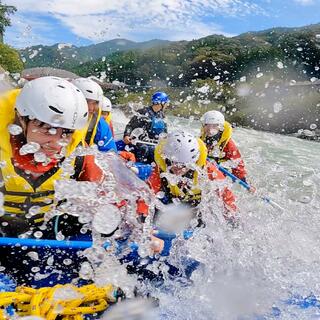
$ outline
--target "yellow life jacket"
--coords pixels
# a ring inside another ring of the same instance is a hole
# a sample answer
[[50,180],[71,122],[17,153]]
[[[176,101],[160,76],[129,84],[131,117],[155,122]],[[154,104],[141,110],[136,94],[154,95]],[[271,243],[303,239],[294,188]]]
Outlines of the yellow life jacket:
[[[0,189],[4,194],[4,209],[6,213],[19,214],[27,214],[31,207],[36,206],[40,206],[39,215],[49,211],[54,199],[54,181],[61,179],[62,169],[57,166],[35,179],[29,178],[27,174],[21,170],[15,168],[12,162],[12,147],[10,141],[10,134],[8,130],[8,125],[14,123],[15,117],[15,102],[20,90],[16,89],[8,92],[6,95],[1,97],[0,102],[0,160],[2,164],[0,171],[0,180],[3,180],[3,185]],[[66,149],[66,156],[69,156],[83,139],[83,131],[75,131],[69,144]]]
[[[224,129],[221,137],[217,144],[209,151],[208,150],[208,155],[217,158],[217,155],[219,155],[219,159],[223,158],[224,157],[223,154],[224,149],[228,143],[232,136],[232,127],[230,123],[226,121],[224,123]],[[201,140],[204,141],[206,137],[205,134],[203,127],[201,129]]]
[[85,133],[85,137],[83,141],[83,145],[84,145],[92,146],[94,143],[94,139],[97,131],[97,127],[101,116],[101,109],[100,106],[98,112],[94,112],[93,114],[89,116],[88,123],[85,129],[84,128]]
[[[191,189],[187,194],[182,191],[177,185],[168,183],[168,188],[169,186],[170,193],[173,197],[177,197],[183,199],[184,201],[191,200],[197,200],[201,198],[201,190],[197,188],[198,184],[198,172],[195,170],[193,178],[193,185],[196,188]],[[159,142],[155,149],[155,161],[159,168],[161,172],[167,172],[167,166],[165,160],[162,155],[162,151],[166,141],[165,139]],[[201,139],[198,139],[199,148],[200,154],[199,158],[196,164],[199,168],[203,168],[205,166],[207,158],[207,149],[204,143]]]
[[108,112],[110,113],[106,116],[104,118],[109,125],[110,125],[112,118],[111,112]]

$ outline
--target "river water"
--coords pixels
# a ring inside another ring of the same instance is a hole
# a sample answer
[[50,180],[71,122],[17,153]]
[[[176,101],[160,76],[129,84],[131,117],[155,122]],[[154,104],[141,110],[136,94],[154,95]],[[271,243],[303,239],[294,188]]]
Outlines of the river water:
[[[250,183],[256,187],[257,191],[255,195],[246,192],[241,186],[229,183],[237,198],[241,225],[236,229],[231,229],[215,214],[207,214],[207,226],[190,240],[174,245],[172,251],[174,257],[184,254],[203,263],[192,275],[192,285],[171,284],[171,289],[165,292],[153,292],[160,300],[161,318],[166,319],[320,319],[320,310],[316,307],[303,309],[296,305],[286,303],[289,298],[296,295],[309,296],[312,292],[315,296],[320,296],[320,221],[319,217],[320,201],[319,187],[320,183],[320,151],[319,144],[287,136],[235,127],[233,136],[244,158]],[[199,122],[191,120],[169,117],[169,130],[180,128],[199,135]],[[122,128],[127,119],[118,111],[114,111],[114,128]],[[268,196],[284,208],[282,211],[261,200],[261,196]],[[214,203],[209,201],[205,204],[206,208],[215,207]]]
[[[233,228],[227,224],[222,215],[221,204],[214,191],[219,185],[214,181],[201,181],[202,197],[200,208],[206,227],[197,229],[192,238],[185,241],[179,232],[173,242],[170,257],[161,257],[147,268],[152,272],[162,271],[165,276],[163,285],[159,287],[145,282],[137,282],[135,276],[126,275],[126,267],[120,264],[111,252],[101,248],[100,230],[104,231],[111,219],[108,205],[117,201],[117,195],[135,200],[138,193],[152,197],[145,184],[120,164],[116,155],[96,153],[96,159],[106,173],[112,171],[110,179],[93,191],[91,183],[78,184],[68,179],[57,184],[56,196],[76,202],[65,209],[72,210],[87,224],[91,223],[90,209],[101,214],[101,221],[96,221],[99,228],[94,233],[98,246],[86,250],[86,257],[97,267],[93,278],[90,265],[82,265],[80,274],[85,279],[94,279],[98,285],[111,282],[129,291],[136,287],[143,297],[147,293],[159,302],[159,307],[154,310],[142,300],[129,300],[129,306],[116,305],[114,309],[102,316],[103,319],[186,320],[205,320],[320,319],[320,303],[312,297],[320,297],[320,221],[319,217],[320,201],[319,188],[320,168],[319,164],[320,154],[319,144],[286,136],[235,127],[233,136],[241,152],[248,171],[248,180],[258,191],[253,195],[239,186],[226,179],[224,183],[236,194],[239,211],[239,227]],[[173,117],[168,117],[169,131],[178,127],[199,136],[200,122]],[[151,228],[146,222],[141,233],[133,232],[134,241],[139,242],[139,253],[147,258]],[[200,263],[190,277],[167,277],[168,264],[184,268],[194,261]],[[122,112],[114,110],[113,122],[116,133],[120,134],[128,120]],[[135,210],[128,210],[126,224],[131,224],[137,231],[142,226],[136,221]],[[307,297],[314,306],[302,309],[298,302]],[[283,211],[262,200],[266,195],[281,206]],[[65,166],[64,170],[74,170],[71,159]],[[104,198],[99,191],[113,190],[115,199],[110,191]],[[122,188],[116,188],[116,181],[122,181]]]

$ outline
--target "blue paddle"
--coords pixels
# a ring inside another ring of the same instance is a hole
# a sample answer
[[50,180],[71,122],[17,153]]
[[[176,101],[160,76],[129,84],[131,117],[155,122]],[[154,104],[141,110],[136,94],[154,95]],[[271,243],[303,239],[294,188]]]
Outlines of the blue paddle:
[[[218,169],[225,175],[231,178],[233,182],[239,183],[241,186],[248,190],[252,189],[251,188],[251,186],[247,183],[243,181],[231,173],[225,168],[219,165],[217,165]],[[274,207],[278,208],[279,210],[284,211],[285,209],[278,204],[267,196],[260,196],[260,198]]]

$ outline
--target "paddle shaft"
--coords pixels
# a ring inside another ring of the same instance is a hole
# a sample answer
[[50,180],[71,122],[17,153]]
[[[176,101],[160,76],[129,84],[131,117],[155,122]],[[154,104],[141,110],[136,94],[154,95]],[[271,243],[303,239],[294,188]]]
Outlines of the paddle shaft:
[[[251,188],[249,184],[243,181],[234,175],[225,168],[218,164],[217,165],[218,169],[227,176],[231,178],[233,182],[237,182],[238,183],[245,188],[245,189],[250,190]],[[284,208],[274,201],[267,196],[261,196],[260,198],[271,205],[281,210],[282,211],[284,211]],[[211,158],[209,157],[209,159],[213,159]]]
[[[92,241],[81,241],[71,240],[73,241],[65,240],[60,241],[56,240],[37,239],[23,238],[18,238],[0,237],[0,246],[15,246],[38,247],[45,247],[52,248],[67,249],[65,248],[74,249],[86,249],[92,247]],[[103,246],[107,248],[111,245],[107,241]]]

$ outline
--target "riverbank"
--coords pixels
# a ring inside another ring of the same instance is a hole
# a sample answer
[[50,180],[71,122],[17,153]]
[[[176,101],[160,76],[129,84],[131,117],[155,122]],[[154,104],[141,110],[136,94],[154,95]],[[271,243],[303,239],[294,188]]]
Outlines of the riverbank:
[[[246,115],[239,112],[235,112],[231,114],[227,111],[220,105],[210,103],[202,106],[198,109],[194,109],[188,105],[182,104],[173,107],[169,107],[165,113],[169,116],[174,116],[186,119],[193,120],[199,120],[204,112],[211,110],[219,110],[223,112],[226,116],[226,120],[230,122],[234,127],[241,127],[249,129],[254,129],[260,131],[280,134],[288,136],[293,136],[297,138],[312,141],[320,142],[320,130],[314,127],[313,128],[314,130],[305,129],[301,129],[296,132],[283,132],[281,127],[273,131],[268,128],[266,129],[257,127],[243,120]],[[132,117],[138,109],[142,108],[148,104],[145,104],[141,101],[137,102],[129,102],[126,104],[115,104],[114,108],[121,110],[128,119]]]
[[319,135],[316,131],[320,126],[319,122],[320,116],[320,93],[319,86],[310,82],[296,83],[292,84],[261,77],[256,82],[239,82],[232,85],[212,83],[212,79],[195,83],[192,87],[172,87],[160,88],[156,87],[133,92],[128,89],[121,91],[106,92],[112,98],[113,104],[119,104],[129,112],[137,106],[149,105],[152,93],[157,90],[162,90],[169,94],[172,102],[166,113],[180,117],[199,119],[207,110],[221,110],[229,122],[239,126],[251,128],[262,131],[292,135],[307,139],[318,139]]

